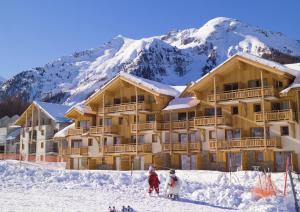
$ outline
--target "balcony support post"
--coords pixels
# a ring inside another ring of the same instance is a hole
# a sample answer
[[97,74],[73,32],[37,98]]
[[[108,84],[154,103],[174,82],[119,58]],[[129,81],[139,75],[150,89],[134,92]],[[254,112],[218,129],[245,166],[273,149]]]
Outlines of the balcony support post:
[[267,142],[266,135],[267,137],[266,133],[267,131],[266,124],[265,109],[265,104],[264,89],[264,85],[263,72],[261,69],[260,73],[261,81],[261,94],[262,110],[263,119],[264,141],[264,146],[266,151],[267,147],[267,143],[266,140]]
[[169,143],[170,151],[170,155],[172,155],[173,146],[172,141],[172,112],[170,109],[169,116]]
[[187,138],[188,139],[187,142],[187,153],[189,156],[190,151],[190,147],[191,137],[189,127],[189,121],[188,112],[186,112],[186,124]]
[[214,88],[214,117],[215,121],[214,119],[215,124],[214,122],[215,134],[216,148],[216,152],[218,152],[218,137],[217,133],[218,135],[217,130],[217,106],[216,91],[216,77],[215,75],[213,80]]
[[102,99],[102,106],[103,110],[101,111],[103,111],[102,116],[102,132],[101,141],[101,145],[102,149],[101,147],[102,157],[104,154],[104,144],[105,128],[105,92],[103,92]]
[[135,91],[136,101],[135,105],[136,109],[135,113],[136,119],[136,156],[138,156],[138,124],[139,120],[138,113],[138,93],[137,86],[135,86]]

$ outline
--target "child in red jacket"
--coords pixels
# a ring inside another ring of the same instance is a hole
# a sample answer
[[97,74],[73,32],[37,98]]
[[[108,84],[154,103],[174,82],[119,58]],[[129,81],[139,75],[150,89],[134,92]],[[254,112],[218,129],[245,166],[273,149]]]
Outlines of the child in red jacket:
[[148,180],[149,186],[149,194],[150,196],[152,192],[154,189],[158,196],[159,194],[159,186],[160,182],[153,166],[150,166],[149,169],[149,176]]

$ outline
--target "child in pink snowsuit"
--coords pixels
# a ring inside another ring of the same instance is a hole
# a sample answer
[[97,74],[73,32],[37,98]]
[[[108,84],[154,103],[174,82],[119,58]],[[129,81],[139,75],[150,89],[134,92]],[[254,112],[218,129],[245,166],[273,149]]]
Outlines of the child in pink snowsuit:
[[155,171],[155,168],[151,166],[149,168],[149,176],[148,180],[149,186],[149,194],[151,194],[154,189],[156,193],[159,194],[159,186],[160,182],[157,175]]

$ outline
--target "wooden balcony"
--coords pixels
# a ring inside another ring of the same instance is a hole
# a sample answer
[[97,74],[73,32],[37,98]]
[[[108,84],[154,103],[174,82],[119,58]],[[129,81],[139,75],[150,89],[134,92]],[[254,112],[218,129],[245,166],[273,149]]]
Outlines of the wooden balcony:
[[62,148],[64,149],[60,149],[59,152],[60,155],[70,155],[71,153],[71,148]]
[[135,153],[137,148],[138,153],[151,153],[152,151],[152,143],[148,143],[150,144],[138,144],[137,146],[134,144],[126,144],[116,145],[108,146],[104,146],[104,153]]
[[172,123],[168,122],[158,122],[156,123],[157,129],[158,130],[170,130],[170,125],[171,123],[172,130],[177,130],[190,128],[194,128],[195,124],[194,126],[194,120],[188,120],[190,121],[184,120],[177,120],[175,121],[170,122]]
[[73,129],[68,129],[68,134],[67,132],[68,136],[72,136],[81,135],[84,133],[84,129],[82,128],[77,128]]
[[147,123],[132,124],[131,127],[131,131],[133,132],[137,131],[136,130],[138,124],[138,131],[143,131],[152,130],[156,129],[156,122],[149,122]]
[[111,134],[116,134],[118,131],[118,126],[113,125],[111,126],[105,126],[104,128],[101,126],[94,127],[96,126],[90,127],[89,133],[90,132],[91,135],[101,135],[103,133],[103,129],[104,129],[104,133]]
[[[171,151],[171,147],[172,149],[172,151],[188,151],[188,143],[179,143],[175,142],[177,143],[171,143],[173,144],[167,143],[163,143],[162,146],[163,151]],[[199,142],[192,142],[190,143],[189,144],[189,150],[192,151],[200,151],[201,146]]]
[[[216,100],[219,101],[224,101],[235,100],[253,98],[257,98],[261,97],[261,88],[259,87],[257,88],[252,88],[242,89],[224,92],[218,93],[216,95]],[[264,90],[264,96],[267,97],[273,97],[278,95],[278,93],[276,89],[272,87],[265,87]],[[210,102],[214,102],[214,95],[212,94],[210,95],[208,95],[208,101]]]
[[[105,106],[104,110],[106,114],[107,113],[112,113],[129,112],[135,112],[136,110],[136,103],[123,103],[121,104],[109,106]],[[146,111],[151,109],[151,105],[143,102],[137,104],[138,108],[138,110],[142,111]]]
[[[259,148],[263,148],[265,147],[264,138],[240,138],[242,139],[226,140],[218,140],[218,150],[235,149],[248,149]],[[269,147],[277,148],[281,148],[281,138],[279,137],[275,137],[273,138],[267,138],[266,141],[266,146]],[[209,143],[210,149],[216,149],[217,145],[217,142],[214,140],[210,140]]]
[[[196,118],[195,119],[195,126],[211,126],[215,125],[215,117],[213,116],[201,116]],[[231,116],[227,115],[223,115],[221,116],[217,116],[217,125],[224,125],[229,126],[233,123],[232,122]]]
[[[279,121],[291,121],[289,122],[295,121],[295,114],[292,109],[287,109],[289,110],[285,110],[273,111],[265,112],[265,120],[269,122],[270,121],[274,122]],[[255,120],[256,122],[260,122],[264,121],[263,117],[263,113],[261,112],[257,113],[255,113]]]
[[72,148],[68,151],[70,151],[70,154],[75,155],[87,156],[88,154],[88,147],[80,147],[78,148]]

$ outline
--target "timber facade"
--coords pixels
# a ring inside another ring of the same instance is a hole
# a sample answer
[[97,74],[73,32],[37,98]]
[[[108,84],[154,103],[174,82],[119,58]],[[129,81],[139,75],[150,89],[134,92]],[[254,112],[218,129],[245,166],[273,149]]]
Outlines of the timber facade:
[[71,169],[112,169],[119,170],[144,169],[153,164],[159,169],[175,168],[180,169],[209,169],[226,171],[241,170],[248,170],[258,167],[275,171],[284,171],[287,158],[295,171],[299,170],[300,150],[300,89],[296,88],[282,92],[294,82],[295,76],[285,67],[276,63],[245,54],[237,54],[232,57],[206,75],[190,85],[180,94],[175,88],[145,79],[143,84],[143,79],[122,73],[102,87],[83,103],[70,109],[65,116],[75,122],[74,127],[68,129],[65,138],[59,142],[59,156],[67,162],[67,167]]

